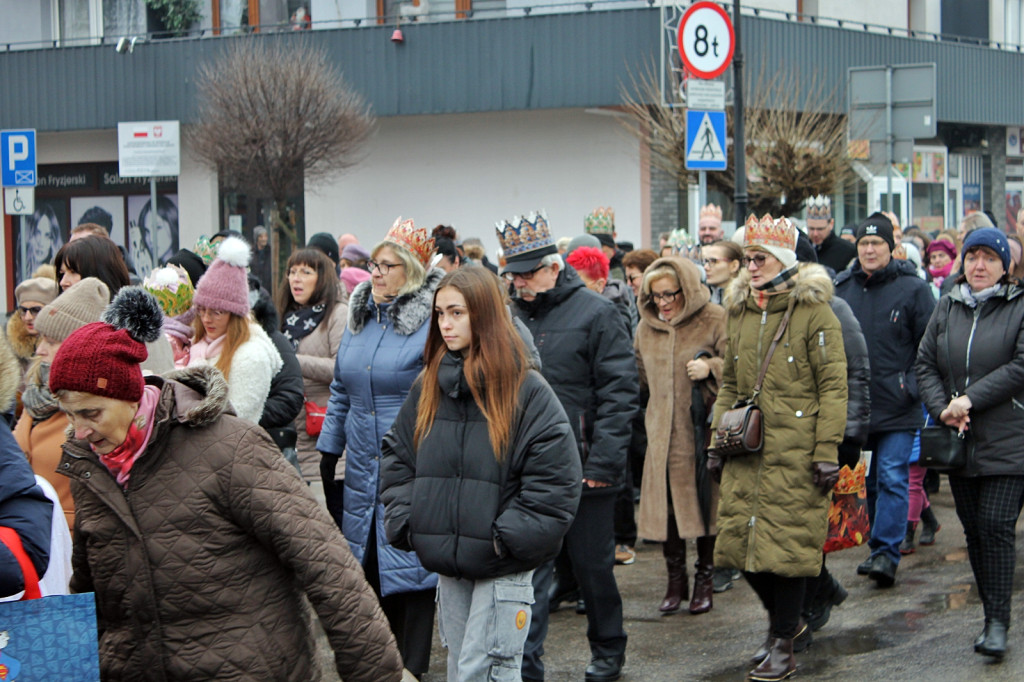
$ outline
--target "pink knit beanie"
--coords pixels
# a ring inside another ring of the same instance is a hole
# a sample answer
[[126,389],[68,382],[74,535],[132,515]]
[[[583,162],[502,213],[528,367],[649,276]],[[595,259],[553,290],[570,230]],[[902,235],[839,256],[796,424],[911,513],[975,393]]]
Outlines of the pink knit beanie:
[[233,313],[241,317],[248,316],[250,309],[248,294],[247,269],[251,256],[250,246],[243,240],[236,237],[228,237],[219,245],[217,256],[206,272],[200,279],[193,298],[194,306]]

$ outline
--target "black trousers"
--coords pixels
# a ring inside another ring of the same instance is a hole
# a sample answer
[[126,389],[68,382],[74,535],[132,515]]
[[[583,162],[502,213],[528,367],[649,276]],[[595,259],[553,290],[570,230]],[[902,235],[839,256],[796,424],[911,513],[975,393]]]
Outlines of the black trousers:
[[964,529],[970,561],[987,621],[995,620],[1009,625],[1015,563],[1015,526],[1024,502],[1024,476],[1001,476],[963,477],[950,475],[949,479],[957,513]]
[[758,596],[770,616],[771,624],[771,636],[783,639],[792,639],[798,632],[801,612],[807,578],[786,577],[770,573],[760,572],[756,573],[744,572],[744,577]]
[[[613,572],[614,556],[613,518],[616,491],[587,491],[582,497],[577,515],[565,538],[566,546],[582,597],[586,602],[588,625],[587,634],[593,658],[620,655],[625,652],[627,637],[623,629],[623,614],[622,601]],[[547,632],[549,615],[547,594],[553,571],[553,560],[535,570],[533,582],[535,603],[532,608],[532,619],[524,653],[522,671],[523,676],[536,679],[544,679],[543,645]]]
[[371,521],[371,529],[364,558],[364,571],[368,582],[379,599],[381,607],[395,636],[398,648],[405,667],[418,678],[428,671],[432,642],[436,604],[436,589],[429,589],[381,596],[375,522]]

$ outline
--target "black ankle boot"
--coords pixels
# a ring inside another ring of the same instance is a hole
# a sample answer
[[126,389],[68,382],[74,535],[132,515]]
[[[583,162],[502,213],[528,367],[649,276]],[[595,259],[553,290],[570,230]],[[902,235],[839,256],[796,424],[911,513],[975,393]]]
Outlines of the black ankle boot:
[[975,651],[980,654],[993,657],[997,659],[1002,659],[1006,651],[1006,642],[1008,626],[1002,622],[993,620],[986,622],[984,631],[982,635],[975,643]]

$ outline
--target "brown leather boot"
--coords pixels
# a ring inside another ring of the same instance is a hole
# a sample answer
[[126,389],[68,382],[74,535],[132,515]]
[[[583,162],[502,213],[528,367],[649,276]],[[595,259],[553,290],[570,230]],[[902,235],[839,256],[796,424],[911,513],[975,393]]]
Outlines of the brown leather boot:
[[713,608],[713,579],[714,573],[713,556],[715,540],[714,536],[698,537],[696,541],[698,557],[695,566],[695,581],[691,600],[689,606],[689,612],[694,615],[706,613]]
[[670,529],[669,538],[663,544],[663,553],[666,563],[668,578],[668,584],[666,594],[659,608],[663,615],[670,615],[679,611],[683,600],[688,599],[689,595],[687,570],[686,565],[686,547],[685,540],[680,539],[677,534],[671,532],[674,528]]
[[793,639],[773,638],[768,656],[753,670],[748,674],[747,679],[756,682],[775,682],[786,679],[793,675],[796,670],[796,663],[793,651]]

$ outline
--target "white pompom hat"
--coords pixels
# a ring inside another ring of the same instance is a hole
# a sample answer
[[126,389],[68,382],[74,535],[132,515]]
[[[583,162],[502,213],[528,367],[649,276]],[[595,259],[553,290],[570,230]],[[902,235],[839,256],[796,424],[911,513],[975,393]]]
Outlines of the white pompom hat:
[[219,245],[217,256],[200,280],[193,298],[193,304],[199,307],[230,312],[242,317],[248,316],[250,309],[247,270],[251,256],[250,246],[243,240],[237,237],[228,237]]

